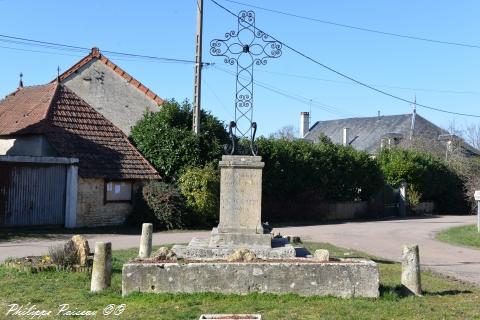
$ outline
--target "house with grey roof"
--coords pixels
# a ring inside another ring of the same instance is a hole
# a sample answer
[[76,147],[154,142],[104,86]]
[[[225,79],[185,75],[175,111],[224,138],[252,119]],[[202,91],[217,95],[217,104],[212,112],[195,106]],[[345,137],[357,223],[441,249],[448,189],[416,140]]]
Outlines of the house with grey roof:
[[315,122],[310,128],[309,123],[309,112],[302,112],[300,122],[300,134],[302,138],[314,142],[318,142],[322,136],[327,136],[334,143],[353,146],[354,149],[365,151],[371,154],[375,154],[383,147],[390,147],[401,144],[413,139],[419,139],[426,141],[438,142],[442,144],[447,148],[454,142],[460,142],[463,152],[470,156],[479,156],[480,152],[455,135],[451,134],[418,114],[414,108],[412,114],[388,115],[379,115],[375,117],[361,117],[340,119]]

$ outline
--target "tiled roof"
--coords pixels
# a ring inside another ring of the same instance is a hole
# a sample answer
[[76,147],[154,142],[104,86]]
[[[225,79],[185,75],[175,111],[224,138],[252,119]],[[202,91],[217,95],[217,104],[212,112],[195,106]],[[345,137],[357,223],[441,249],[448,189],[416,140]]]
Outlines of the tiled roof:
[[[330,138],[334,143],[342,143],[343,137],[343,128],[350,128],[350,139],[358,136],[351,145],[358,150],[364,150],[370,153],[376,153],[380,146],[380,140],[385,134],[394,133],[403,134],[406,139],[410,134],[412,119],[412,114],[402,114],[400,115],[388,115],[377,117],[367,117],[351,118],[321,121],[316,122],[310,129],[304,138],[310,140],[317,140],[320,134],[324,134]],[[440,134],[446,133],[446,131],[417,114],[415,120],[414,136],[420,136],[424,138],[436,140]]]
[[[126,72],[103,55],[98,48],[92,48],[91,53],[83,58],[78,62],[66,71],[59,76],[60,83],[71,75],[91,61],[96,59],[102,62],[126,80],[129,84],[133,86],[153,100],[158,105],[164,104],[162,103],[165,101],[147,87]],[[57,80],[51,81],[53,82]]]
[[[45,135],[47,140],[58,153],[63,156],[79,158],[79,175],[84,178],[129,179],[160,179],[159,175],[154,168],[129,141],[125,134],[69,89],[63,85],[55,83],[51,83],[47,85],[25,88],[21,88],[0,103],[0,123],[9,121],[25,124],[1,134],[13,134],[32,133]],[[29,121],[24,121],[23,112],[14,109],[30,111]],[[11,100],[17,96],[16,100]]]
[[35,134],[41,132],[41,122],[45,117],[49,108],[56,86],[55,82],[44,85],[19,88],[4,99],[0,101],[0,135],[19,134]]

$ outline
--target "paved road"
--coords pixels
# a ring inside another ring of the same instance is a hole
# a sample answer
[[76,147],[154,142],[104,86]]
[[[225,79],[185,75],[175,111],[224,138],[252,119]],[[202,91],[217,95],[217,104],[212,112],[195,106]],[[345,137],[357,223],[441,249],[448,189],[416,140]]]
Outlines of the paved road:
[[[434,234],[442,229],[462,225],[475,223],[475,216],[444,216],[438,217],[413,219],[359,222],[351,222],[334,224],[298,227],[279,228],[280,233],[301,236],[304,241],[323,242],[328,242],[338,246],[366,252],[389,260],[400,261],[402,246],[407,243],[419,243],[422,266],[458,279],[480,285],[480,250],[453,246],[439,242],[433,239]],[[70,236],[57,235],[54,240],[25,240],[7,243],[0,243],[0,261],[10,256],[40,255],[47,252],[49,246],[62,242]],[[114,249],[130,248],[138,246],[140,236],[126,235],[107,234],[103,235],[86,235],[93,247],[96,241],[111,241]],[[186,243],[193,237],[208,237],[209,231],[203,232],[160,232],[154,234],[153,242],[157,245],[161,244]]]
[[281,232],[285,233],[302,235],[305,241],[328,242],[342,247],[349,248],[369,253],[373,255],[395,261],[400,261],[402,252],[403,244],[414,243],[419,244],[421,266],[448,276],[480,286],[480,249],[473,249],[449,245],[433,239],[435,234],[442,229],[468,224],[474,224],[477,216],[443,216],[434,218],[378,221],[372,222],[353,222],[316,226],[286,228]]

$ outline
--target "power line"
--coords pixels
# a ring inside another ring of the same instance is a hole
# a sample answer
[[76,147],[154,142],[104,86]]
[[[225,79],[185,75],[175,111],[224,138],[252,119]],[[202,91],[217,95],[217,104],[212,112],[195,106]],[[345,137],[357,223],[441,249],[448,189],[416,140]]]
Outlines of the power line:
[[80,55],[68,54],[64,53],[52,52],[37,50],[28,49],[22,48],[18,48],[6,46],[0,46],[0,48],[5,49],[7,49],[19,51],[31,52],[38,53],[56,55],[60,55],[76,57],[81,57]]
[[[315,107],[336,115],[339,116],[349,116],[353,114],[348,114],[344,112],[339,108],[319,102],[313,99],[311,99],[295,94],[289,93],[284,90],[266,84],[255,80],[253,81],[256,86],[261,87],[267,90],[309,106],[313,105]],[[233,72],[225,69],[218,66],[213,67],[218,70],[231,75],[235,76],[237,75]],[[247,78],[242,77],[243,79]]]
[[[412,91],[416,91],[431,92],[440,93],[463,94],[461,95],[467,94],[476,95],[480,94],[480,92],[474,91],[467,91],[447,90],[433,89],[419,88],[405,87],[395,86],[380,84],[370,84],[378,87],[382,87],[396,89]],[[335,80],[304,75],[294,74],[289,73],[279,72],[264,70],[257,70],[258,72],[269,73],[283,76],[313,80],[329,82],[342,84],[355,85],[355,83],[344,81]]]
[[[5,42],[17,44],[22,45],[39,47],[52,49],[57,50],[69,51],[74,52],[88,52],[92,49],[89,48],[64,44],[31,39],[0,34],[0,42]],[[187,63],[194,64],[198,62],[191,60],[153,56],[122,52],[106,50],[101,50],[101,52],[108,54],[127,57],[131,57],[166,62],[183,63]],[[206,62],[201,65],[207,66],[213,64],[209,62]]]
[[207,88],[208,88],[219,103],[222,108],[233,118],[234,118],[234,114],[230,111],[219,97],[214,90],[204,78],[202,78],[202,82],[204,82],[205,83]]
[[[279,40],[275,37],[270,35],[259,28],[251,24],[247,20],[243,21],[248,24],[255,29],[267,35],[272,39],[278,42],[295,53],[312,62],[334,73],[355,83],[359,85],[367,88],[376,92],[390,97],[410,104],[414,104],[415,102],[392,94],[365,83],[332,68],[320,62],[306,54]],[[417,102],[416,104],[417,106],[436,111],[451,114],[463,116],[480,118],[480,115],[461,113],[446,110],[421,104]],[[225,7],[214,0],[209,0],[230,14],[238,19],[237,15]]]
[[441,44],[471,48],[480,49],[480,45],[458,42],[446,41],[427,38],[384,31],[361,27],[353,26],[321,19],[303,16],[278,10],[262,7],[251,4],[241,2],[232,0],[223,0],[225,1],[266,11],[297,18],[321,23],[335,26],[345,28],[351,29],[395,37],[421,41]]
[[87,48],[57,43],[37,40],[18,37],[11,36],[3,34],[0,34],[0,37],[12,40],[18,40],[31,43],[36,43],[37,45],[44,46],[49,46],[65,48],[71,50],[81,51],[84,50],[89,50],[91,49]]

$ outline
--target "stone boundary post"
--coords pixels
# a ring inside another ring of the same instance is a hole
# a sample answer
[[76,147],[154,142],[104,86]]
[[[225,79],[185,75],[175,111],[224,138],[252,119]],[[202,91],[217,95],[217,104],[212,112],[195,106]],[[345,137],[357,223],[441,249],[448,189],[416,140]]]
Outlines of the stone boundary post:
[[142,226],[142,231],[139,250],[139,258],[146,259],[150,257],[152,250],[152,243],[153,225],[150,223],[143,223]]
[[419,248],[416,244],[414,245],[404,245],[402,257],[402,271],[401,280],[402,286],[406,294],[421,296],[422,294],[421,282],[420,271],[420,265]]
[[95,248],[94,258],[92,271],[91,284],[91,292],[96,292],[101,291],[110,287],[111,283],[112,257],[112,249],[111,242],[97,242]]

